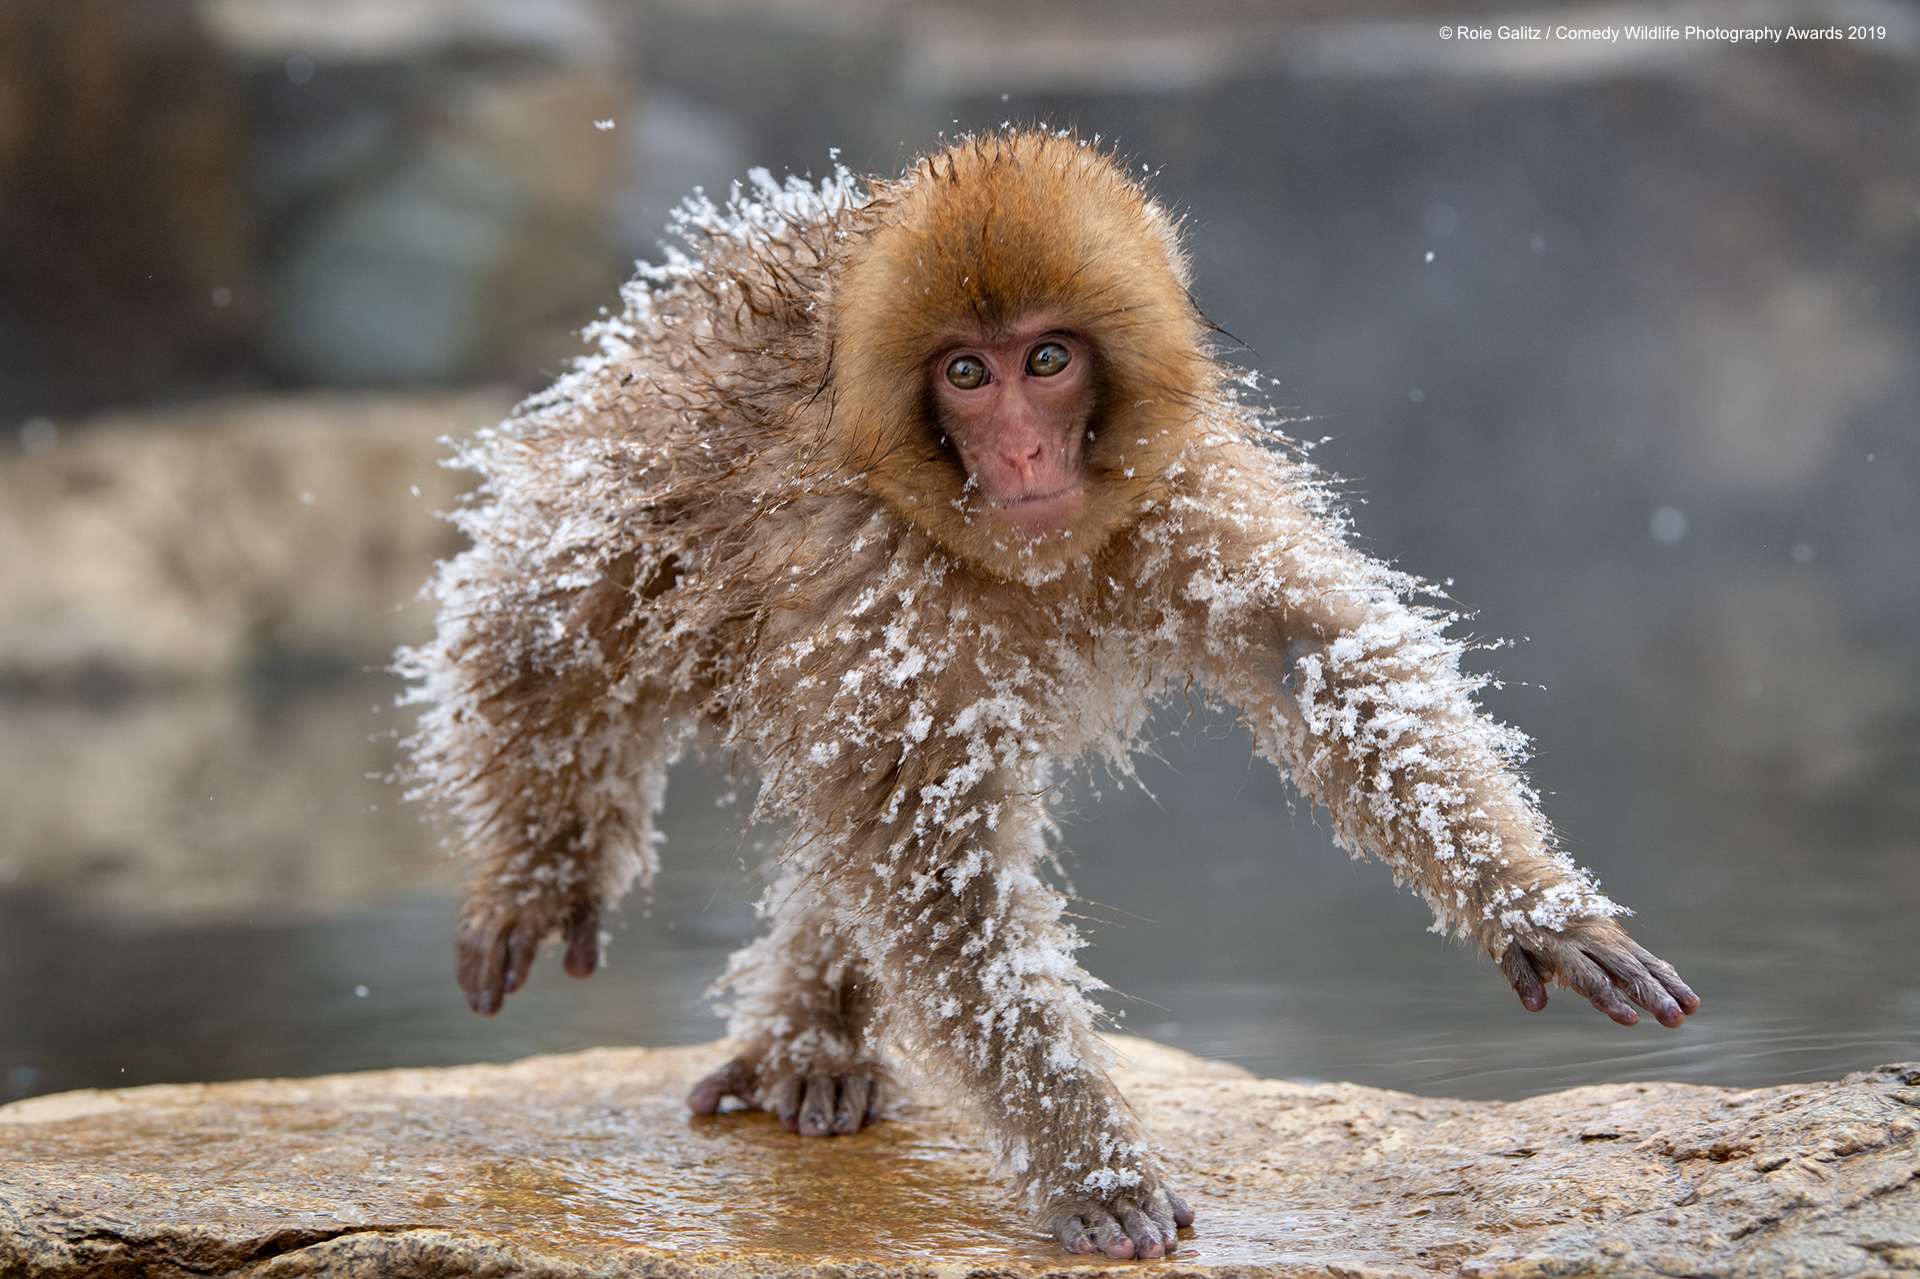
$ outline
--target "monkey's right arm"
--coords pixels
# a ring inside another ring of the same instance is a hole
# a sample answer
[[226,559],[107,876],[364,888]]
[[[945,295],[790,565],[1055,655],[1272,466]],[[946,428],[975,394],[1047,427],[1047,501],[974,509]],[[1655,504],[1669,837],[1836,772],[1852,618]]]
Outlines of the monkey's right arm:
[[1639,1019],[1628,1000],[1675,1028],[1700,1002],[1670,965],[1641,948],[1615,920],[1622,912],[1558,847],[1517,767],[1525,739],[1478,710],[1472,696],[1484,682],[1459,669],[1464,646],[1442,633],[1448,619],[1405,603],[1410,581],[1349,547],[1336,524],[1311,508],[1321,495],[1306,478],[1289,487],[1279,464],[1249,448],[1200,481],[1230,487],[1238,501],[1208,500],[1208,557],[1194,564],[1189,591],[1205,636],[1199,661],[1216,689],[1243,708],[1260,744],[1311,799],[1328,807],[1341,846],[1378,855],[1428,900],[1441,926],[1472,936],[1495,961],[1530,1011],[1544,1007],[1548,980],[1574,990],[1615,1021],[1629,1026]]
[[485,520],[473,520],[477,546],[444,566],[435,587],[443,604],[435,642],[403,655],[402,670],[418,681],[409,698],[426,706],[412,741],[414,794],[435,800],[459,821],[461,850],[481,861],[462,909],[456,943],[458,979],[473,1010],[489,1017],[525,982],[538,947],[556,935],[566,944],[565,971],[588,977],[600,963],[602,913],[656,866],[652,820],[662,798],[668,766],[685,746],[703,696],[697,681],[670,668],[671,648],[652,601],[671,585],[670,566],[637,550],[608,559],[548,554],[530,565],[521,539]]

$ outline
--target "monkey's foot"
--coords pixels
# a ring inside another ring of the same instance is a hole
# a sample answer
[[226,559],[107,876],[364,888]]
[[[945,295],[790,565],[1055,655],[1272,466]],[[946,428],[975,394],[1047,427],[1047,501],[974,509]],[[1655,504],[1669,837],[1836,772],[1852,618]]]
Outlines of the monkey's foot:
[[1640,1015],[1625,1001],[1629,1000],[1652,1013],[1662,1026],[1677,1028],[1700,1007],[1701,1001],[1671,966],[1635,943],[1611,917],[1575,920],[1563,931],[1510,942],[1498,964],[1528,1011],[1540,1011],[1547,1003],[1545,980],[1552,980],[1588,998],[1594,1007],[1621,1025],[1636,1025]]
[[1080,1254],[1102,1253],[1114,1259],[1157,1259],[1174,1253],[1177,1247],[1176,1228],[1190,1226],[1196,1216],[1183,1198],[1161,1187],[1150,1192],[1124,1191],[1103,1199],[1080,1197],[1060,1202],[1049,1213],[1045,1224],[1066,1252]]
[[859,1063],[834,1072],[764,1072],[748,1058],[738,1058],[699,1081],[686,1097],[689,1108],[696,1115],[714,1115],[726,1097],[736,1097],[749,1106],[773,1111],[786,1130],[809,1138],[851,1134],[879,1120],[885,1099],[886,1073],[877,1063]]

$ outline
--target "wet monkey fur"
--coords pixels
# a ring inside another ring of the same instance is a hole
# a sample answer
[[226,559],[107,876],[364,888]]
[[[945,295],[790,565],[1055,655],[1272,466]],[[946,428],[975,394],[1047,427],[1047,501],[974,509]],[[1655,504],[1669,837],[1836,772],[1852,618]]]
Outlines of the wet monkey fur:
[[452,814],[461,846],[481,860],[458,924],[458,977],[474,1010],[492,1015],[555,937],[575,977],[599,965],[602,914],[656,865],[654,823],[670,763],[691,747],[727,751],[759,771],[756,817],[786,826],[768,933],[733,958],[730,1032],[742,1054],[688,1097],[703,1115],[732,1095],[809,1137],[853,1132],[880,1115],[889,1052],[906,1056],[969,1101],[1032,1213],[1071,1252],[1158,1258],[1192,1218],[1107,1076],[1061,896],[1037,876],[1051,828],[1043,798],[1072,762],[1102,756],[1124,772],[1155,698],[1195,683],[1237,708],[1264,754],[1329,813],[1340,844],[1384,859],[1454,933],[1473,937],[1533,1010],[1556,982],[1628,1025],[1637,1004],[1671,1027],[1699,1006],[1673,969],[1628,938],[1615,907],[1559,849],[1517,769],[1524,740],[1479,712],[1445,616],[1410,603],[1416,583],[1353,549],[1321,478],[1265,428],[1211,355],[1171,219],[1098,148],[1069,136],[1018,130],[962,139],[893,181],[766,179],[723,209],[692,203],[680,215],[687,250],[627,286],[624,313],[594,329],[600,352],[462,452],[486,487],[457,518],[474,545],[439,571],[439,635],[401,658],[423,713],[412,744],[416,789]]

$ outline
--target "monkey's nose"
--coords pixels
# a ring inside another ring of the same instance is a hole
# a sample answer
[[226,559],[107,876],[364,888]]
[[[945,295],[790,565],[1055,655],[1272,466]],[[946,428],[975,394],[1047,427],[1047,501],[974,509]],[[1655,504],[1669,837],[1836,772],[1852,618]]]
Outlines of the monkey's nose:
[[1044,452],[1044,443],[1037,438],[1029,443],[1023,443],[1008,447],[1003,453],[1003,459],[1010,470],[1023,482],[1030,482]]

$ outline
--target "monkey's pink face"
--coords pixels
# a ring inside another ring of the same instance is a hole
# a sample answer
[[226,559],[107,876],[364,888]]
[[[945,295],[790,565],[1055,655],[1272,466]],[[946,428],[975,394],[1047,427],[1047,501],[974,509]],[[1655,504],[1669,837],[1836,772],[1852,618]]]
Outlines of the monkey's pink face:
[[1082,450],[1094,407],[1095,385],[1091,348],[1084,338],[1043,318],[1014,324],[994,333],[974,332],[945,346],[929,370],[939,426],[960,456],[970,484],[997,520],[1031,537],[1067,531],[1079,520],[1087,502]]

